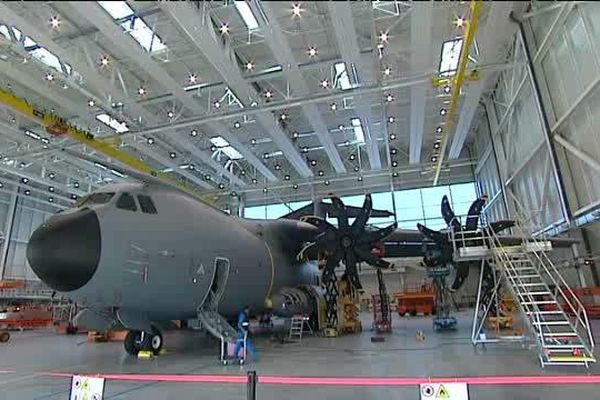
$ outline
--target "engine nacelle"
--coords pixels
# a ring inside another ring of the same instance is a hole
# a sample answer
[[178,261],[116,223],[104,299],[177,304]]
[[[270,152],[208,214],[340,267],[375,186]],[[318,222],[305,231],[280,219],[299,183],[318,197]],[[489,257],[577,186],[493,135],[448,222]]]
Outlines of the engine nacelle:
[[272,311],[274,315],[282,317],[291,317],[298,314],[307,315],[311,315],[316,312],[317,309],[318,299],[323,297],[322,289],[316,286],[301,286],[297,287],[285,287],[279,290],[276,294],[271,297]]

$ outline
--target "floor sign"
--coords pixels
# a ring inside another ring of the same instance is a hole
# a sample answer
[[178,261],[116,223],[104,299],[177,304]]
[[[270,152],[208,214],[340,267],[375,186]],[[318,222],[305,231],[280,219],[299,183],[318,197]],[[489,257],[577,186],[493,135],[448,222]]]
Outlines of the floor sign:
[[469,400],[467,384],[465,383],[458,383],[454,382],[452,383],[432,383],[420,384],[420,400]]
[[77,375],[73,375],[71,382],[71,389],[69,399],[72,400],[102,400],[105,382],[104,378],[90,377]]

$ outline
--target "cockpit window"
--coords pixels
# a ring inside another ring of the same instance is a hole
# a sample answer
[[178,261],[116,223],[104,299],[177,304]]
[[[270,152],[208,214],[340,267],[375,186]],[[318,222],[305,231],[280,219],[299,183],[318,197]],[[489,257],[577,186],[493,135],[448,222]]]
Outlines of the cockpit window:
[[157,212],[156,208],[152,200],[149,196],[145,195],[138,195],[138,201],[141,209],[143,213],[154,214],[158,213]]
[[137,211],[137,207],[134,198],[131,194],[127,193],[122,193],[116,203],[117,208],[118,208],[131,211]]
[[98,193],[93,193],[80,199],[76,205],[77,207],[85,205],[104,204],[108,203],[113,197],[115,193],[113,192],[96,192]]

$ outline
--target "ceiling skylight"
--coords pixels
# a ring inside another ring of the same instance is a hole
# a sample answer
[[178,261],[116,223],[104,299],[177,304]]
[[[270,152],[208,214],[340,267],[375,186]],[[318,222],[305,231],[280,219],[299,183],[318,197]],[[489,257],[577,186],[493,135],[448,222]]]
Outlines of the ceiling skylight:
[[122,133],[127,132],[130,130],[124,122],[120,122],[115,119],[114,119],[107,114],[103,113],[96,116],[96,119],[108,126],[114,130],[118,133]]
[[345,62],[339,62],[334,65],[336,75],[334,81],[334,86],[339,86],[343,90],[347,90],[353,87],[350,82]]
[[125,1],[96,1],[106,12],[110,14],[113,19],[120,22],[121,27],[128,33],[148,52],[158,52],[166,49],[166,46],[158,36],[147,24],[142,18],[135,16],[134,12]]
[[46,65],[62,73],[63,71],[61,67],[61,63],[58,57],[43,47],[40,47],[36,49],[29,52],[34,58]]
[[0,25],[0,34],[4,36],[7,40],[11,40],[9,31],[7,26],[5,25]]
[[235,148],[231,146],[229,142],[219,135],[214,137],[210,138],[211,143],[217,147],[221,151],[228,156],[232,160],[236,160],[244,158]]
[[122,19],[130,16],[134,14],[133,10],[129,7],[125,1],[98,1],[97,3],[111,15],[115,19]]
[[454,75],[458,67],[459,60],[460,54],[462,48],[463,40],[461,37],[456,39],[447,41],[443,43],[442,48],[441,58],[439,68],[439,72],[441,76],[448,77]]
[[243,1],[234,1],[234,4],[238,12],[242,18],[248,29],[249,30],[256,30],[259,26],[258,22],[256,19],[249,6],[246,2],[242,0]]
[[351,123],[353,127],[354,132],[356,141],[360,143],[364,143],[365,141],[364,133],[363,128],[361,122],[359,118],[351,118]]

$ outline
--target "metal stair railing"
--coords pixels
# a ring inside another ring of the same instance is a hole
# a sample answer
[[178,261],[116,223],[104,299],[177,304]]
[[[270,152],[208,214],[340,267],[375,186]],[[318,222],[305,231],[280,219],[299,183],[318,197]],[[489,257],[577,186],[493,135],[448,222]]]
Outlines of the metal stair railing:
[[[564,345],[564,349],[584,348],[590,360],[578,362],[567,362],[563,364],[586,365],[593,359],[594,342],[585,309],[547,255],[538,249],[543,249],[542,243],[535,238],[531,239],[518,226],[517,231],[523,238],[520,252],[510,253],[504,249],[499,238],[495,232],[490,232],[491,239],[490,246],[494,249],[494,254],[502,264],[505,269],[505,274],[511,284],[511,291],[515,292],[520,305],[525,314],[525,320],[536,335],[536,341],[539,345],[541,351],[539,356],[542,366],[553,362],[548,359],[550,346],[556,342],[555,336],[568,336],[566,332],[552,332],[549,327],[551,322],[562,322],[560,321],[546,321],[543,316],[544,312],[539,307],[540,301],[535,299],[531,292],[527,293],[528,302],[521,301],[524,294],[518,288],[524,288],[522,279],[510,256],[520,255],[531,265],[531,269],[536,271],[539,276],[539,280],[553,297],[552,302],[563,316],[579,340],[581,345],[572,343]],[[576,322],[565,311],[558,300],[559,293]],[[547,282],[542,276],[543,271],[555,288],[555,292],[551,293]],[[571,302],[561,287],[561,285],[570,293],[577,308]],[[581,329],[585,330],[585,335],[582,335]],[[587,342],[582,338],[587,337]],[[532,242],[534,246],[528,246]],[[548,331],[544,331],[545,325]]]
[[[544,273],[548,276],[555,288],[554,298],[558,301],[558,295],[565,304],[558,304],[563,311],[565,306],[567,307],[566,314],[576,332],[585,346],[589,356],[593,355],[595,344],[588,317],[585,308],[581,302],[564,279],[552,261],[545,252],[536,250],[542,248],[540,241],[536,238],[532,238],[529,242],[535,243],[535,249],[530,253],[539,263]],[[524,237],[527,235],[517,222],[515,225],[517,233]],[[587,341],[583,339],[587,337]],[[565,294],[565,290],[568,295]]]

